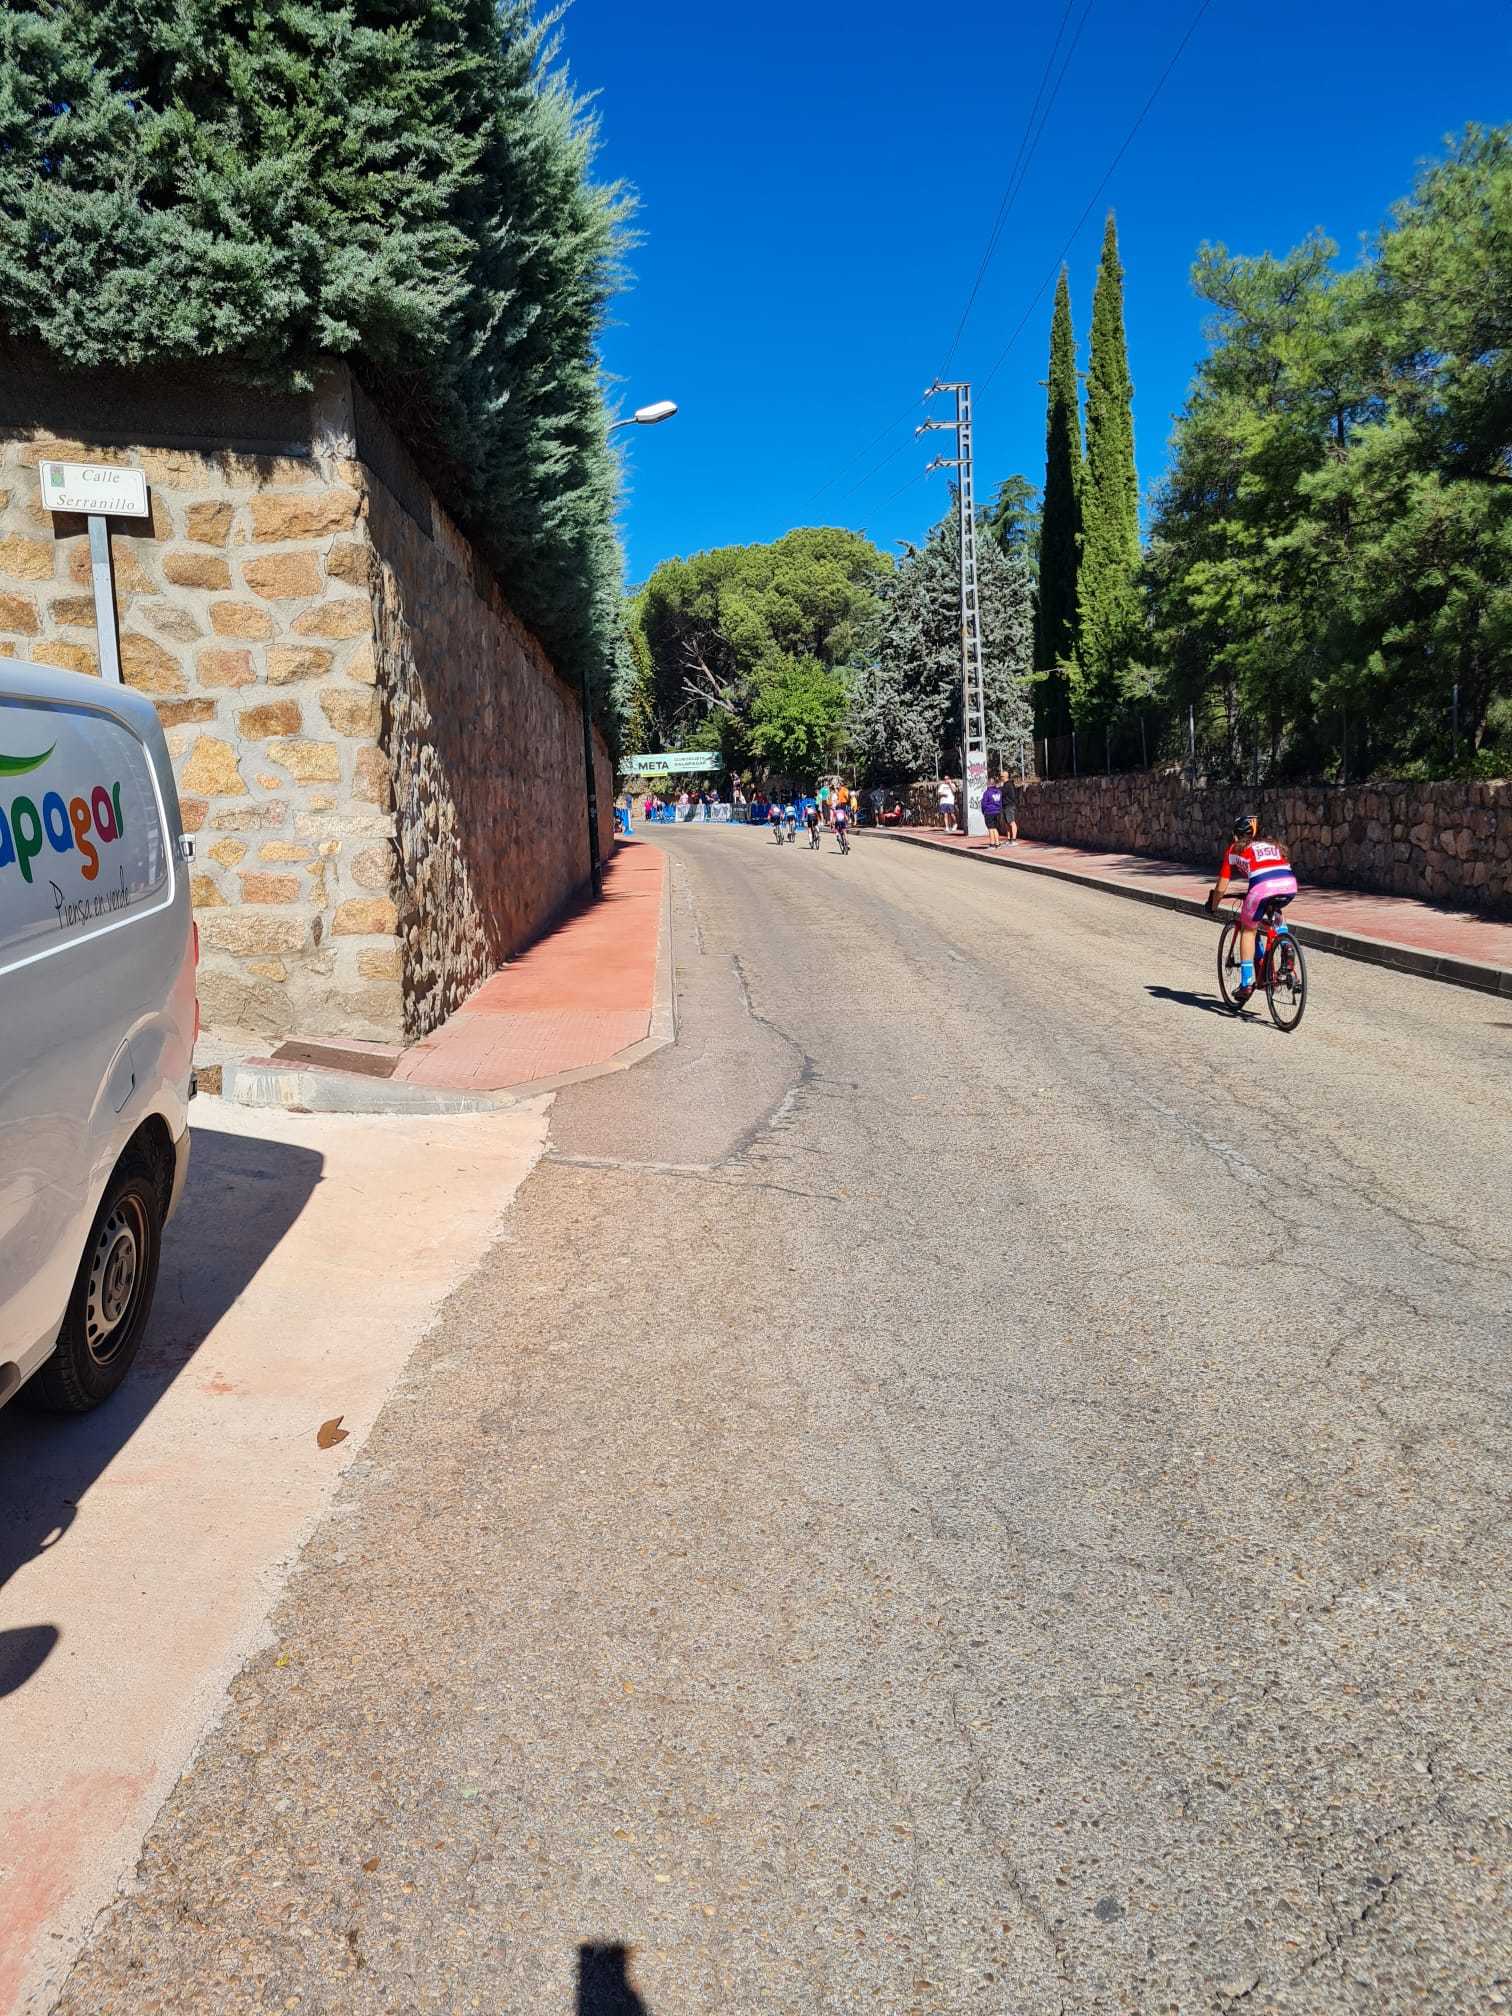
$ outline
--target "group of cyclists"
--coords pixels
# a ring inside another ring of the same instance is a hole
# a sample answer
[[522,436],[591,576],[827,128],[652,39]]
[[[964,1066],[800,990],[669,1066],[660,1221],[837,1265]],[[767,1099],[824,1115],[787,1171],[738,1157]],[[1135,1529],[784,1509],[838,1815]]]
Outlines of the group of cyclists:
[[852,793],[844,783],[832,785],[821,784],[816,795],[796,800],[790,795],[768,806],[768,824],[773,829],[778,844],[795,843],[800,816],[808,834],[809,849],[818,850],[823,828],[833,830],[841,854],[849,854],[849,830],[854,807]]

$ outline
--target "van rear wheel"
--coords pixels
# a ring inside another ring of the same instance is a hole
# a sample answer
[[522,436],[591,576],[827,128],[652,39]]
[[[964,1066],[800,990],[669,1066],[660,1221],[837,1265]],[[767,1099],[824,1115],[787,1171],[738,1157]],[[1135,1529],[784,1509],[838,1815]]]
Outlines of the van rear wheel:
[[35,1404],[59,1412],[86,1412],[107,1398],[123,1381],[138,1351],[150,1312],[158,1271],[165,1208],[157,1169],[147,1157],[130,1152],[118,1164],[95,1218],[54,1353],[22,1390]]

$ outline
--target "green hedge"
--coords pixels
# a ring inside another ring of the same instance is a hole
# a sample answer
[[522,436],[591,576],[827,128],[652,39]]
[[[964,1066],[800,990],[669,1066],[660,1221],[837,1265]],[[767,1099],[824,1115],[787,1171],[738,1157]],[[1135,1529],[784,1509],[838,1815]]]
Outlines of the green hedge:
[[626,193],[591,181],[596,130],[561,68],[551,14],[538,21],[528,0],[259,0],[38,0],[0,15],[0,332],[41,343],[66,366],[214,359],[258,382],[303,386],[328,356],[349,360],[496,569],[507,596],[567,677],[584,667],[607,694],[617,631],[620,563],[613,523],[615,483],[596,342],[625,241]]

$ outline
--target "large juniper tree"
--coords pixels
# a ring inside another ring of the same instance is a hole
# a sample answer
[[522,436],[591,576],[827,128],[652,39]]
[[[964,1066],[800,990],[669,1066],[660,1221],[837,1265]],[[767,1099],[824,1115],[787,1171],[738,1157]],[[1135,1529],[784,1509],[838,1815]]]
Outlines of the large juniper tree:
[[553,32],[520,0],[110,0],[36,0],[0,12],[0,333],[39,343],[68,366],[210,358],[263,383],[306,384],[325,358],[349,360],[420,454],[444,495],[497,566],[507,594],[563,670],[606,679],[616,651],[618,560],[611,520],[614,487],[596,346],[623,236],[624,194],[592,183],[595,126],[564,77]]
[[1051,330],[1046,427],[1046,469],[1039,538],[1039,582],[1035,664],[1046,676],[1040,685],[1037,733],[1061,736],[1071,727],[1071,695],[1077,651],[1078,573],[1081,537],[1082,442],[1076,352],[1067,275],[1063,267],[1057,284]]
[[[870,775],[931,775],[958,763],[961,733],[959,530],[954,506],[918,547],[909,547],[892,578],[883,584],[879,652],[855,684],[850,727],[851,744]],[[978,575],[988,747],[1011,756],[1034,732],[1028,695],[1033,647],[1033,590],[1027,560],[1021,546],[1005,550],[978,528]]]
[[1108,214],[1094,297],[1086,412],[1086,453],[1081,498],[1082,541],[1078,579],[1078,655],[1082,681],[1077,704],[1078,725],[1103,723],[1116,707],[1121,694],[1121,677],[1136,651],[1140,617],[1138,484],[1134,456],[1132,396],[1123,314],[1123,284],[1114,216]]

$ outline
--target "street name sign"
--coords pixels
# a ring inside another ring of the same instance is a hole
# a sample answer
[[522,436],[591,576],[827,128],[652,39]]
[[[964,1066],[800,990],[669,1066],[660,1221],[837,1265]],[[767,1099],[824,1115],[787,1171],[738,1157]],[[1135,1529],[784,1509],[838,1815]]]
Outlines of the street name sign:
[[109,683],[122,683],[118,624],[108,522],[115,517],[142,519],[149,518],[146,476],[142,470],[110,465],[43,460],[38,465],[44,509],[87,517],[100,676]]
[[143,470],[95,464],[44,460],[38,463],[44,508],[54,511],[91,515],[145,518],[149,515],[147,484]]
[[718,752],[644,752],[623,757],[620,767],[622,774],[659,774],[664,773],[714,771],[723,768],[723,760]]

